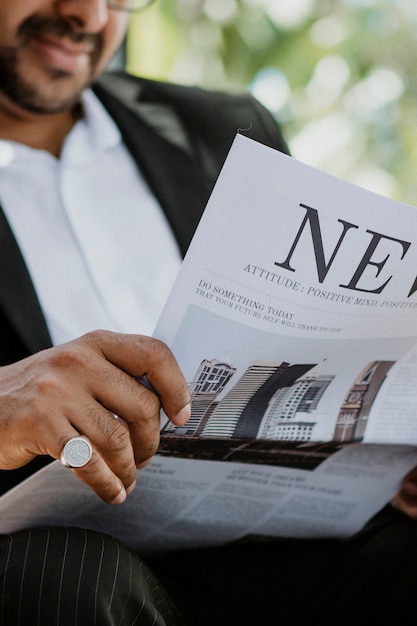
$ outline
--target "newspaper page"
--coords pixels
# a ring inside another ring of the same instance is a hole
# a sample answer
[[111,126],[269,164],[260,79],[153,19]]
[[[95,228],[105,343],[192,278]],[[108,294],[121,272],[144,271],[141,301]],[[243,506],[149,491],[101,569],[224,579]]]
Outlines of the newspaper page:
[[38,524],[73,524],[107,531],[143,551],[213,545],[258,536],[291,537],[343,537],[358,531],[396,492],[405,473],[417,464],[417,210],[332,177],[238,134],[228,156],[154,334],[170,345],[189,383],[194,403],[189,423],[179,429],[162,416],[160,450],[150,465],[139,472],[136,491],[119,508],[104,504],[59,463],[54,463],[0,499],[0,533]]

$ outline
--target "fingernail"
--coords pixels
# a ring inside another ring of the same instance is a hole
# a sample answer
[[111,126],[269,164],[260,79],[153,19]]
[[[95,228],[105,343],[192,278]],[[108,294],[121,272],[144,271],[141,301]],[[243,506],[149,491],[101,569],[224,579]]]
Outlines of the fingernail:
[[134,490],[136,486],[136,480],[127,488],[126,489],[126,494],[127,496],[131,494]]
[[189,420],[191,416],[191,403],[190,401],[176,416],[175,422],[179,425],[185,425]]
[[110,500],[110,504],[114,505],[121,504],[126,500],[127,495],[126,491],[124,487],[122,487],[118,495],[111,501]]
[[142,462],[137,465],[137,469],[140,470],[144,468],[148,465],[149,465],[152,459],[148,459]]

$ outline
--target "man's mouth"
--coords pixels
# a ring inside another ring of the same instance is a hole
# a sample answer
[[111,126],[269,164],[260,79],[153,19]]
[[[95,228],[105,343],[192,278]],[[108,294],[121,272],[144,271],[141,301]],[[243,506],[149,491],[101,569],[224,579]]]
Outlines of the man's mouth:
[[94,53],[94,47],[88,43],[80,43],[74,42],[70,39],[47,35],[40,35],[31,39],[30,44],[36,48],[46,66],[54,70],[60,71],[68,74],[72,74],[91,65],[91,58]]
[[88,68],[91,73],[101,53],[102,43],[99,34],[90,34],[77,31],[67,22],[61,19],[52,19],[38,15],[33,15],[23,22],[19,30],[18,35],[21,47],[29,47],[36,51],[45,67],[53,72],[63,76],[73,74],[78,71]]

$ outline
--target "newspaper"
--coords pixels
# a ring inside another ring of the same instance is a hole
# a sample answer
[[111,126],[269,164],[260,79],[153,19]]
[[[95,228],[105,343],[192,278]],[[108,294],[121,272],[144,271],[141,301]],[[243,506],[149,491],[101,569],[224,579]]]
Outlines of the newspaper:
[[154,334],[170,345],[189,383],[193,399],[192,417],[185,427],[177,427],[161,416],[161,448],[149,466],[138,472],[137,490],[118,508],[106,505],[57,461],[0,499],[0,533],[42,524],[69,524],[104,530],[143,552],[214,545],[256,537],[344,537],[356,532],[397,492],[402,478],[417,462],[417,209],[380,196],[330,176],[238,134],[225,163]]

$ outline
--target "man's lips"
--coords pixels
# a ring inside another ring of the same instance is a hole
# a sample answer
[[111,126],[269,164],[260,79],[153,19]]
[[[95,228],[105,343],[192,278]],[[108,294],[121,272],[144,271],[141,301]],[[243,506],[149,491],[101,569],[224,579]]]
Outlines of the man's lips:
[[54,69],[73,74],[76,71],[84,68],[90,64],[90,58],[94,51],[94,46],[89,42],[82,43],[74,42],[68,39],[42,35],[31,41],[37,49],[46,65]]

